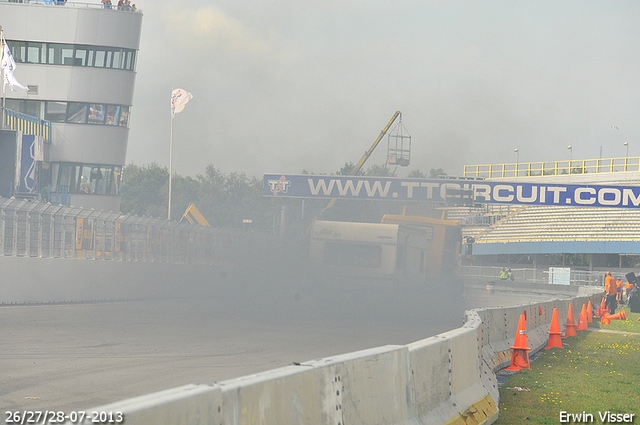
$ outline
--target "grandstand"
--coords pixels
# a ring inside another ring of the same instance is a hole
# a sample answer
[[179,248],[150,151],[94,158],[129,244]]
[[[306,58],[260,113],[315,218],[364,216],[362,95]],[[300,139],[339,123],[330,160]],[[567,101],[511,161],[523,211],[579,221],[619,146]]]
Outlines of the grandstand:
[[[636,210],[617,209],[605,210],[600,208],[574,207],[528,206],[520,209],[498,221],[483,232],[475,236],[478,244],[489,244],[513,242],[544,242],[548,241],[557,242],[554,246],[561,247],[563,242],[618,242],[627,241],[640,242],[640,211]],[[633,251],[640,254],[640,245]],[[564,252],[557,249],[553,247],[553,252]]]
[[[588,254],[590,270],[595,267],[606,267],[614,263],[623,267],[623,257],[640,255],[640,209],[629,209],[530,205],[509,207],[485,205],[480,207],[456,208],[447,211],[447,218],[457,220],[463,226],[463,236],[472,236],[475,240],[473,247],[473,262],[485,264],[500,264],[511,263],[511,254],[517,254],[518,261],[524,256],[535,265],[550,265],[549,254],[574,254]],[[484,176],[486,180],[495,181],[578,184],[610,184],[636,186],[640,184],[640,172],[637,165],[620,170],[612,164],[638,164],[637,157],[622,161],[615,159],[589,160],[580,161],[581,166],[595,160],[601,167],[577,173],[562,172],[564,165],[557,162],[551,172],[537,173],[516,173],[507,171],[538,169],[530,164],[504,164],[484,166],[465,166],[465,176],[480,177],[478,170],[500,170]]]

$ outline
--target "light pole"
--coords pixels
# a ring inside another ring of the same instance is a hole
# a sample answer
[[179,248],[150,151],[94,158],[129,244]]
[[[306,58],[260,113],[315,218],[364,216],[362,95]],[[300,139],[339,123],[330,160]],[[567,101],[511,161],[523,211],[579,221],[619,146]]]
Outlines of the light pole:
[[628,159],[628,151],[629,147],[628,142],[624,142],[623,144],[626,148],[626,156]]
[[572,156],[572,145],[568,145],[567,149],[570,150],[570,154],[569,169],[569,174],[571,174],[571,170]]
[[514,151],[517,155],[517,158],[516,163],[519,163],[519,152],[518,148],[515,148]]

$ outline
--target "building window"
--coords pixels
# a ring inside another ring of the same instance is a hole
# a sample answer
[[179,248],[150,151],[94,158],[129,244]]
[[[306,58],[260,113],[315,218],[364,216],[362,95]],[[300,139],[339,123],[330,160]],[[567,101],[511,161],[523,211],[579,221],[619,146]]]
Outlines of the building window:
[[26,45],[26,62],[39,64],[42,63],[46,63],[46,52],[45,47],[43,43],[38,43],[28,42]]
[[96,52],[95,67],[104,67],[105,65],[105,61],[106,51],[102,50],[97,50]]
[[10,99],[6,98],[6,108],[11,110],[25,114],[36,118],[41,119],[42,114],[41,109],[42,108],[41,101],[35,101],[20,99]]
[[120,113],[118,124],[119,126],[124,127],[128,127],[129,123],[129,107],[122,107]]
[[68,104],[67,118],[67,122],[72,123],[77,123],[81,124],[86,123],[88,104],[82,103],[76,103],[72,102]]
[[105,124],[115,126],[113,125],[118,125],[119,116],[120,110],[121,107],[117,105],[107,105],[106,119]]
[[50,101],[46,102],[45,113],[44,119],[51,122],[64,122],[66,117],[66,102],[61,102]]
[[87,67],[108,68],[135,71],[135,65],[136,51],[132,49],[113,48],[98,46],[19,41],[8,40],[8,44],[17,63],[30,63]]
[[89,111],[88,124],[104,124],[105,114],[105,105],[99,104],[89,104]]
[[87,66],[87,58],[88,52],[86,48],[78,47],[76,47],[74,54],[75,61],[77,66]]
[[6,105],[7,109],[26,114],[33,117],[56,123],[88,124],[95,125],[107,125],[124,127],[128,127],[129,123],[130,110],[130,106],[74,102],[46,101],[35,100],[13,99],[6,99]]
[[122,172],[122,166],[110,165],[84,164],[68,163],[54,163],[52,166],[52,184],[51,188],[52,192],[61,193],[65,191],[70,194],[103,195],[111,195],[115,196],[119,195]]

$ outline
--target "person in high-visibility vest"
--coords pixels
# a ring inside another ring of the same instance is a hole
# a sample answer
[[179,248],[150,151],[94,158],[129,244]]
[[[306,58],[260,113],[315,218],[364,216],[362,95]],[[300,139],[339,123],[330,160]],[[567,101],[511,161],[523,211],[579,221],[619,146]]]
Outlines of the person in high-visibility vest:
[[635,286],[633,283],[629,282],[627,282],[625,286],[627,299],[628,300],[630,293],[634,288]]
[[500,279],[503,280],[507,280],[508,278],[508,274],[507,270],[503,267],[500,273]]
[[620,277],[616,280],[617,294],[617,302],[620,306],[620,304],[624,304],[623,297],[623,293],[624,283]]
[[609,271],[607,271],[605,281],[605,288],[607,295],[605,305],[609,312],[609,314],[614,314],[617,307],[617,287],[615,278],[612,277]]

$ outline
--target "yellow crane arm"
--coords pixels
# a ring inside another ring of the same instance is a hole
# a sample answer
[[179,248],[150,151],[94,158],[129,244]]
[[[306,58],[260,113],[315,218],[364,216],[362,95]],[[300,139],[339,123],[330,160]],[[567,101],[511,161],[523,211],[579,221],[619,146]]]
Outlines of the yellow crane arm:
[[402,114],[401,111],[396,111],[395,113],[387,125],[383,129],[378,137],[372,145],[369,150],[367,150],[351,172],[351,175],[356,175],[361,169],[366,161],[371,155],[380,142],[384,136],[388,131],[398,117],[401,117]]
[[[357,164],[355,166],[353,170],[351,170],[350,175],[356,175],[362,168],[364,164],[371,155],[380,142],[384,136],[388,131],[398,117],[402,115],[401,111],[396,111],[395,113],[387,125],[382,129],[380,134],[369,149],[364,154]],[[322,215],[325,211],[333,207],[336,201],[335,198],[330,200],[330,201],[326,207],[318,213],[318,217]]]

